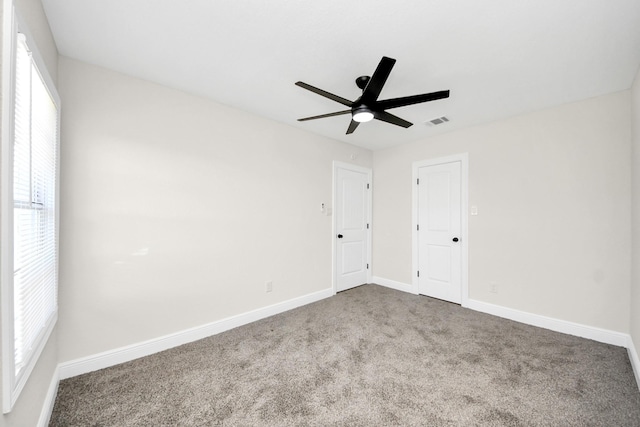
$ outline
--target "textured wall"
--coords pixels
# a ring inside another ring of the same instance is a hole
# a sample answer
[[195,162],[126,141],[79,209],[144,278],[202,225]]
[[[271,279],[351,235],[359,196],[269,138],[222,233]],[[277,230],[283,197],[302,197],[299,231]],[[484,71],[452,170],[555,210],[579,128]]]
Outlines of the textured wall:
[[[411,256],[411,162],[465,152],[469,152],[469,204],[478,206],[479,215],[469,217],[469,289],[471,298],[528,312],[622,332],[628,332],[630,251],[630,135],[629,92],[621,92],[466,129],[374,153],[374,189],[373,272],[375,276],[410,284],[412,279]],[[498,293],[489,293],[490,281],[498,282]]]

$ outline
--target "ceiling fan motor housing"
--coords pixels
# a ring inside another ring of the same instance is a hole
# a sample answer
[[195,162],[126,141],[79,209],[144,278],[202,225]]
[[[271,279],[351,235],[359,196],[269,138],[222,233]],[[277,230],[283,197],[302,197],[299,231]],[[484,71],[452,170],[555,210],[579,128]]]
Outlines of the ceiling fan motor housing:
[[355,80],[356,84],[360,89],[364,91],[365,88],[369,81],[371,77],[369,76],[360,76]]

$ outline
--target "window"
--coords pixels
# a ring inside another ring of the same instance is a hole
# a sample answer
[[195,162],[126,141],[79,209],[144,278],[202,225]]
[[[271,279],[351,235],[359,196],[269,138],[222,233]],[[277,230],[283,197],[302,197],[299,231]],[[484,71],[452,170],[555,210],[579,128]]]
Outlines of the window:
[[2,223],[2,260],[3,368],[3,409],[5,413],[10,411],[45,345],[57,318],[58,252],[58,145],[59,103],[57,94],[29,38],[14,30],[10,42],[3,45],[5,63],[10,63],[3,71]]

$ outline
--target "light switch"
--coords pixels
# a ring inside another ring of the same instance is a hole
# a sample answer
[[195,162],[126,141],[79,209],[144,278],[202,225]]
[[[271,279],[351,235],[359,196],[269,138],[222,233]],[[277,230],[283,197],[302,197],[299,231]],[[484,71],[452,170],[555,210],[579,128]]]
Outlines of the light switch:
[[477,206],[473,205],[475,206],[471,206],[471,215],[478,215],[478,210]]

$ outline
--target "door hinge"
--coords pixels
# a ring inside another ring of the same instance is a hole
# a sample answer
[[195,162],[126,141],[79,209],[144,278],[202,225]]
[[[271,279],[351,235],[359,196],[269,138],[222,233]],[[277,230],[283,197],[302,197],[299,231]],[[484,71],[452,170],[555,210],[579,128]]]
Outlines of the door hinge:
[[369,224],[368,222],[366,228],[369,229]]
[[419,271],[417,271],[417,277],[421,277],[419,275]]
[[417,180],[417,185],[419,185],[419,177]]
[[369,269],[369,264],[366,264],[366,268]]
[[419,224],[417,224],[417,231],[419,231]]
[[370,187],[370,185],[368,182],[367,184],[367,189],[371,188]]

